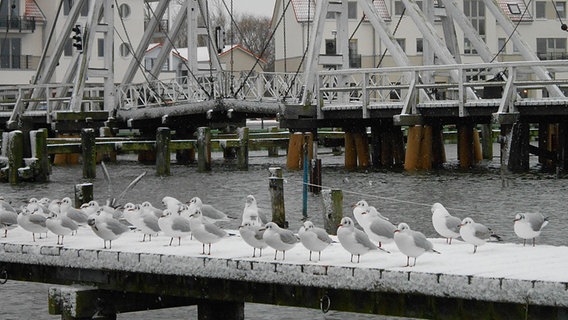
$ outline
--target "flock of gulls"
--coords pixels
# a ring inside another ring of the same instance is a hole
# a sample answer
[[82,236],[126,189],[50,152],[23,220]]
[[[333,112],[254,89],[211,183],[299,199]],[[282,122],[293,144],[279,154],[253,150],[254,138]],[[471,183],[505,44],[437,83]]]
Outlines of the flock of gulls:
[[[8,237],[8,231],[19,226],[32,234],[32,241],[36,241],[36,234],[41,235],[50,232],[57,235],[57,245],[63,245],[64,237],[74,235],[81,226],[89,226],[95,234],[103,240],[105,249],[123,234],[135,229],[144,235],[141,241],[151,241],[152,236],[163,235],[170,237],[170,247],[175,239],[180,246],[182,238],[194,238],[202,244],[202,254],[211,255],[211,245],[229,236],[229,232],[218,226],[218,222],[231,220],[226,214],[203,202],[200,198],[194,197],[188,202],[183,202],[175,198],[167,196],[161,200],[163,208],[156,208],[149,201],[139,204],[127,203],[119,207],[114,207],[108,204],[100,205],[95,200],[84,204],[79,209],[74,208],[69,197],[61,199],[33,198],[16,210],[8,201],[0,197],[0,230],[4,231],[4,237]],[[407,257],[406,266],[410,266],[410,258],[414,258],[414,267],[417,257],[427,252],[439,253],[423,233],[412,229],[405,223],[394,225],[375,208],[361,199],[353,207],[353,218],[343,217],[337,229],[337,240],[344,249],[351,254],[351,263],[356,255],[359,264],[361,255],[374,251],[389,252],[383,248],[383,244],[394,242],[401,253]],[[248,194],[241,218],[239,233],[243,241],[254,249],[251,257],[262,256],[262,250],[268,247],[275,249],[275,261],[280,251],[284,261],[286,252],[300,243],[309,251],[309,260],[312,261],[312,253],[317,253],[320,261],[322,251],[335,242],[325,230],[316,226],[310,221],[305,221],[297,233],[280,227],[273,222],[269,222],[259,210],[255,197]],[[446,244],[451,245],[452,239],[460,238],[473,246],[473,253],[488,241],[501,241],[500,237],[483,224],[477,223],[468,217],[461,219],[451,215],[441,203],[434,203],[431,208],[433,227],[439,235],[446,239]],[[535,247],[535,240],[549,221],[541,213],[518,213],[514,218],[514,232],[525,242],[530,239]],[[355,221],[362,229],[356,228]]]

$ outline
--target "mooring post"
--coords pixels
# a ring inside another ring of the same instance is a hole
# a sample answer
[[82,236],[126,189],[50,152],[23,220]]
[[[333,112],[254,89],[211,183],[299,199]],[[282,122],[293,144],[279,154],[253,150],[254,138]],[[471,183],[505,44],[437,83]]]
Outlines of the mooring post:
[[345,170],[352,170],[356,169],[357,165],[357,155],[354,134],[350,129],[346,129],[344,136],[344,141],[345,151],[344,156]]
[[303,220],[308,218],[307,208],[308,186],[308,178],[310,170],[309,166],[310,160],[309,162],[308,149],[308,136],[304,134],[303,155],[303,178],[302,191],[303,197],[302,206],[302,210]]
[[245,127],[237,128],[237,138],[239,141],[238,155],[237,159],[238,165],[238,169],[244,171],[248,170],[249,158],[249,146],[248,148],[249,140],[249,128]]
[[493,156],[493,138],[492,125],[490,124],[482,124],[481,127],[481,136],[482,154],[482,158],[488,160],[492,160]]
[[32,148],[36,148],[32,152],[37,159],[38,163],[37,171],[35,176],[35,180],[39,182],[43,182],[48,181],[50,173],[50,164],[48,152],[47,147],[47,137],[48,135],[46,127],[33,132],[34,138],[30,137],[34,144],[32,144]]
[[269,182],[269,187],[271,196],[272,210],[272,221],[281,227],[285,228],[289,227],[285,217],[284,194],[284,180],[282,177],[282,169],[278,167],[269,168],[270,175]]
[[228,301],[202,300],[198,303],[198,320],[217,320],[221,319],[226,320],[244,320],[244,302]]
[[78,208],[83,204],[91,201],[95,199],[93,195],[94,191],[93,184],[91,183],[84,183],[82,184],[76,184],[74,189],[75,199],[75,207]]
[[92,179],[96,178],[96,144],[95,140],[96,138],[94,129],[90,128],[85,128],[81,130],[81,144],[83,163],[83,179]]
[[165,127],[158,127],[156,135],[156,172],[158,176],[166,176],[170,175],[170,149],[171,133],[169,128]]
[[23,166],[23,162],[24,154],[23,155],[24,147],[24,139],[22,131],[18,130],[10,132],[9,136],[8,147],[8,165],[9,169],[8,176],[8,181],[12,184],[17,184],[19,179],[18,176],[18,169]]
[[[273,146],[268,148],[268,157],[278,157],[278,148],[277,146]],[[271,127],[269,131],[269,132],[273,133],[277,133],[279,131],[278,127]]]
[[287,157],[287,168],[290,170],[298,170],[300,167],[300,161],[302,149],[303,141],[303,133],[299,132],[290,133],[289,140],[288,152]]
[[323,189],[322,192],[323,216],[324,223],[324,227],[327,233],[334,235],[336,235],[337,231],[337,227],[340,223],[343,216],[343,195],[341,190],[337,189]]
[[311,172],[310,173],[310,191],[314,194],[320,194],[321,190],[322,176],[321,177],[322,160],[320,159],[314,159],[313,161],[312,159],[312,164],[310,167]]
[[200,172],[211,171],[211,135],[210,128],[206,127],[199,127],[197,130],[197,137],[198,159],[198,171]]

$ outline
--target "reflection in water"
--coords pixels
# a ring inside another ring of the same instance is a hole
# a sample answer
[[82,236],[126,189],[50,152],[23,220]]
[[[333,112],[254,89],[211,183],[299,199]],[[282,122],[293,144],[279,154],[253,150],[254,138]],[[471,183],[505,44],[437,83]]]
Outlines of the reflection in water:
[[[324,187],[343,189],[344,197],[343,209],[345,215],[351,215],[351,205],[361,199],[366,200],[394,223],[408,222],[412,229],[421,231],[429,237],[436,237],[431,221],[430,205],[440,201],[452,214],[461,218],[468,216],[491,227],[508,242],[521,243],[513,231],[513,220],[515,213],[526,211],[540,211],[551,220],[536,244],[568,245],[568,238],[562,236],[565,228],[563,199],[568,187],[564,180],[554,176],[533,172],[526,174],[507,174],[508,186],[503,188],[501,173],[497,160],[468,171],[459,170],[453,151],[447,150],[449,163],[443,171],[423,172],[418,173],[375,171],[347,172],[342,168],[343,156],[333,156],[329,153],[320,155],[323,163],[322,179]],[[197,173],[196,165],[184,166],[172,166],[170,177],[156,177],[153,166],[138,164],[133,156],[127,156],[120,159],[118,163],[106,163],[113,183],[110,188],[103,178],[100,168],[94,182],[95,198],[101,201],[114,194],[118,194],[145,169],[148,173],[125,198],[124,202],[140,203],[147,200],[159,208],[161,198],[167,195],[186,201],[195,196],[236,218],[242,213],[247,195],[252,194],[256,197],[259,207],[270,217],[271,213],[268,183],[268,168],[274,166],[285,167],[285,157],[271,158],[265,157],[266,152],[252,152],[250,160],[250,169],[246,171],[235,171],[236,163],[225,163],[220,154],[213,154],[214,162],[210,173]],[[3,319],[60,319],[47,314],[47,290],[50,285],[21,283],[10,281],[0,287],[3,297],[0,301]],[[50,183],[39,184],[0,185],[0,194],[18,206],[31,197],[61,198],[65,196],[73,197],[74,184],[87,182],[81,179],[82,166],[67,167],[54,167]],[[285,207],[290,229],[296,232],[301,225],[302,211],[302,171],[284,171]],[[247,319],[325,319],[320,310],[301,309],[247,304],[245,310]],[[196,318],[196,307],[187,307],[132,314],[119,315],[120,319]],[[318,226],[322,225],[322,211],[319,196],[308,195],[308,217]],[[324,316],[329,319],[341,319],[347,317],[343,312],[339,314],[331,312]],[[237,228],[239,220],[235,219],[220,225],[225,228]],[[372,316],[348,314],[349,319],[378,319]]]

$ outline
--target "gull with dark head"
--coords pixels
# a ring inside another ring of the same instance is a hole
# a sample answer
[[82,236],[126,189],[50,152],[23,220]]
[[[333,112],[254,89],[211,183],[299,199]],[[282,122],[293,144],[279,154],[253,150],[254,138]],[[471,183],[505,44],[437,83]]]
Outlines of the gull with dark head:
[[523,239],[523,244],[525,247],[527,239],[532,239],[533,247],[535,246],[535,240],[540,234],[542,230],[548,223],[548,218],[543,216],[542,213],[536,212],[529,212],[525,213],[516,213],[514,220],[514,231],[517,236]]
[[18,225],[18,214],[14,208],[6,201],[0,196],[0,230],[4,230],[4,237],[7,237],[8,230],[15,229]]
[[106,250],[106,242],[109,241],[109,250],[112,246],[112,241],[117,239],[123,234],[130,230],[127,226],[107,213],[105,213],[103,208],[99,208],[96,214],[91,215],[88,220],[88,224],[92,229],[95,234],[99,237],[103,239],[104,243],[104,247]]
[[406,267],[410,266],[410,257],[414,258],[414,262],[413,266],[415,266],[417,257],[421,255],[426,252],[441,253],[433,249],[433,244],[427,239],[423,233],[417,231],[411,230],[409,226],[405,223],[400,223],[397,228],[394,232],[394,239],[395,243],[401,252],[402,253],[407,256],[407,262]]
[[337,231],[338,239],[343,248],[348,251],[351,255],[351,262],[353,262],[353,258],[356,254],[357,258],[357,263],[361,262],[360,261],[360,256],[369,252],[374,251],[379,249],[376,245],[372,243],[367,234],[361,230],[355,228],[354,223],[352,219],[348,217],[343,217]]
[[477,247],[483,245],[488,241],[492,240],[497,241],[501,241],[501,237],[493,233],[489,228],[482,224],[474,222],[472,218],[467,217],[462,220],[460,227],[460,236],[464,241],[473,245],[474,249],[473,253],[476,253]]
[[312,251],[318,252],[318,261],[322,260],[321,259],[321,252],[331,244],[332,240],[325,230],[321,228],[317,227],[310,221],[305,221],[300,229],[299,228],[298,234],[301,242],[305,248],[309,250],[309,261],[312,261]]
[[39,233],[41,239],[41,233],[47,233],[46,221],[46,217],[43,212],[41,208],[38,206],[34,207],[34,211],[28,211],[27,207],[23,207],[23,210],[19,214],[17,218],[18,225],[22,227],[23,229],[32,233],[32,238],[35,243],[35,233]]
[[[223,238],[228,237],[228,233],[213,223],[204,221],[201,210],[196,208],[191,214],[189,219],[191,232],[194,237],[200,242],[201,242],[203,247],[202,254],[211,255],[211,245],[219,241]],[[208,245],[208,251],[209,252],[205,253],[205,245]]]
[[253,253],[252,258],[256,257],[256,249],[259,249],[259,257],[263,256],[262,255],[262,250],[268,246],[264,240],[263,236],[265,228],[259,225],[253,224],[249,221],[250,222],[244,222],[239,228],[239,232],[242,238],[249,246],[253,247]]
[[48,230],[57,235],[57,245],[63,245],[64,236],[72,234],[78,229],[78,225],[71,219],[67,216],[63,214],[59,213],[51,212],[49,216],[47,217],[46,222],[46,226]]
[[179,211],[172,212],[168,209],[162,210],[162,216],[158,219],[158,223],[160,228],[165,235],[171,237],[169,245],[171,246],[174,238],[178,238],[178,245],[181,245],[181,238],[190,235],[191,231],[189,219],[181,215]]
[[227,215],[221,211],[208,204],[203,204],[202,200],[198,197],[193,197],[189,202],[189,210],[190,214],[194,212],[198,208],[201,213],[201,218],[207,222],[212,223],[222,221],[230,221]]

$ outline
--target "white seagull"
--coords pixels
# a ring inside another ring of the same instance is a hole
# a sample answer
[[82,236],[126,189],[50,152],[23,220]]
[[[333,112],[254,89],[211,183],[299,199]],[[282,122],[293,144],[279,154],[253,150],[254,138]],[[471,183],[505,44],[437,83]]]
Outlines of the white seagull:
[[175,198],[170,196],[164,196],[161,201],[164,206],[171,212],[173,213],[178,211],[179,207],[180,207],[184,204],[182,202]]
[[548,223],[548,218],[544,217],[541,213],[533,212],[528,213],[519,213],[515,215],[514,222],[514,231],[517,236],[523,239],[523,244],[525,247],[527,239],[532,239],[533,247],[535,246],[535,238],[539,236],[542,230]]
[[248,195],[246,199],[245,207],[243,211],[241,225],[243,225],[248,222],[252,225],[262,226],[268,222],[265,217],[261,214],[257,205],[257,201],[253,195]]
[[437,233],[446,239],[446,243],[451,244],[452,239],[460,237],[460,226],[461,220],[456,217],[451,215],[443,205],[439,203],[434,203],[431,208],[432,216],[432,222],[433,226]]
[[293,248],[299,241],[298,237],[291,231],[279,227],[276,223],[272,222],[268,222],[265,227],[263,238],[267,245],[276,250],[274,260],[276,260],[278,251],[282,251],[283,260],[285,260],[285,252]]
[[47,217],[46,222],[46,226],[48,230],[57,235],[57,245],[63,245],[64,236],[69,235],[76,231],[78,229],[78,225],[70,218],[63,214],[58,214],[54,212],[51,212],[49,217]]
[[411,230],[409,226],[405,223],[400,223],[397,228],[394,232],[394,239],[395,243],[401,252],[402,253],[407,256],[407,268],[409,265],[410,257],[414,257],[414,262],[413,266],[415,266],[417,257],[421,255],[426,252],[441,253],[433,249],[433,244],[427,239],[423,233],[417,231]]
[[201,242],[203,247],[202,254],[206,254],[205,251],[205,245],[207,244],[209,246],[207,255],[211,255],[211,245],[215,243],[228,236],[228,233],[213,223],[208,222],[203,219],[201,209],[196,209],[190,216],[189,222],[192,235],[200,242]]
[[221,211],[215,208],[211,205],[203,204],[202,200],[198,197],[193,197],[189,202],[189,211],[191,215],[198,208],[201,213],[201,217],[207,222],[213,223],[220,221],[230,221],[227,215]]
[[386,220],[382,215],[373,213],[372,207],[363,210],[360,218],[363,224],[360,223],[364,231],[374,243],[378,243],[378,247],[381,248],[383,243],[389,243],[393,241],[394,237],[394,232],[396,228],[391,222]]
[[191,231],[189,219],[181,215],[178,211],[172,212],[168,209],[162,210],[162,216],[158,220],[158,224],[163,233],[167,236],[171,237],[169,245],[171,246],[174,238],[178,238],[178,245],[181,245],[181,238],[190,235]]
[[27,231],[32,232],[32,238],[35,243],[35,233],[39,233],[41,238],[41,233],[47,233],[46,221],[46,217],[41,210],[42,209],[38,206],[33,209],[35,210],[31,212],[25,207],[19,214],[17,218],[18,225],[20,225],[23,229]]
[[303,226],[299,229],[298,233],[300,241],[305,248],[309,250],[309,261],[312,261],[312,251],[318,252],[318,261],[322,260],[321,259],[321,252],[331,244],[332,240],[324,229],[317,227],[310,221],[304,221]]
[[89,217],[83,210],[77,209],[73,207],[71,199],[68,197],[64,197],[60,202],[60,212],[75,222],[76,224],[81,225],[85,225],[87,222]]
[[251,222],[245,222],[243,225],[239,226],[239,232],[243,240],[249,245],[253,248],[253,253],[252,258],[256,257],[256,249],[259,249],[259,257],[263,256],[262,255],[262,250],[268,246],[264,240],[263,235],[265,231],[265,228],[261,226],[255,224],[254,226]]
[[467,217],[462,220],[460,227],[460,236],[464,241],[473,245],[474,249],[473,253],[476,253],[477,247],[485,244],[487,241],[492,240],[501,241],[500,237],[492,232],[489,228],[482,224],[474,222],[472,218]]
[[383,219],[388,221],[389,219],[383,216],[374,206],[370,206],[366,200],[361,200],[351,206],[353,207],[353,215],[357,223],[363,228],[365,228],[365,225],[370,222],[362,216],[365,211],[368,217],[379,217]]
[[112,241],[117,239],[123,234],[129,231],[129,228],[118,220],[113,218],[111,214],[105,213],[103,208],[99,208],[96,214],[90,216],[88,220],[88,224],[92,229],[97,236],[103,239],[104,243],[104,247],[106,250],[106,242],[109,241],[109,249],[111,249]]
[[155,218],[160,218],[162,215],[162,210],[155,207],[148,201],[145,201],[140,204],[140,209],[143,211],[147,211],[151,213],[157,217]]
[[354,223],[352,219],[348,217],[343,217],[337,231],[338,239],[343,248],[348,251],[351,255],[351,262],[353,262],[353,257],[357,254],[357,263],[361,262],[360,261],[360,255],[379,249],[376,245],[372,243],[367,234],[361,230],[355,228]]
[[8,230],[15,229],[18,225],[18,215],[14,208],[10,205],[4,200],[0,198],[0,229],[4,231],[4,238],[6,238]]

